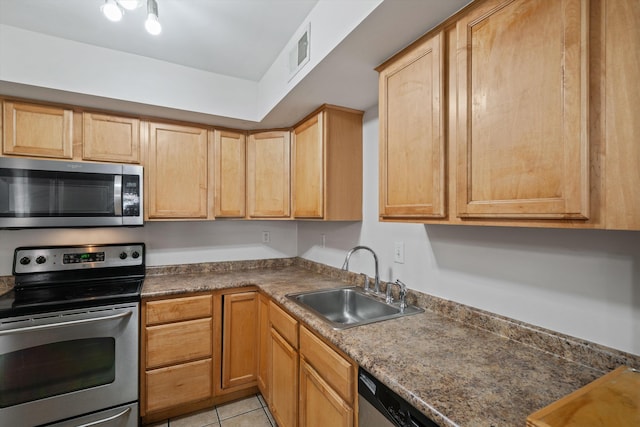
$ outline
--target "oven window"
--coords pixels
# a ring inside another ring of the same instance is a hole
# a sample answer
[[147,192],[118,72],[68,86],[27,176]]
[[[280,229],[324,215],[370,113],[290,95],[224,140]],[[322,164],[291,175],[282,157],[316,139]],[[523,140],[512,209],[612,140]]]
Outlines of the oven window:
[[0,355],[0,372],[2,376],[0,383],[0,408],[6,407],[107,384],[112,383],[115,378],[115,339],[111,337],[100,337],[59,342],[29,348]]

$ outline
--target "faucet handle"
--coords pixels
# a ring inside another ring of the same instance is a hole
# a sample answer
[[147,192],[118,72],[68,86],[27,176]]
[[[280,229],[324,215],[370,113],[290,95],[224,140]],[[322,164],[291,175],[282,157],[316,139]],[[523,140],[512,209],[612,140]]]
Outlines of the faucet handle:
[[407,287],[400,279],[396,279],[395,283],[400,287],[399,295],[400,301],[400,309],[403,310],[407,307],[406,298],[407,291]]
[[360,273],[360,274],[363,278],[363,287],[365,291],[369,291],[370,289],[369,290],[370,283],[369,285],[369,280],[368,276],[364,273]]

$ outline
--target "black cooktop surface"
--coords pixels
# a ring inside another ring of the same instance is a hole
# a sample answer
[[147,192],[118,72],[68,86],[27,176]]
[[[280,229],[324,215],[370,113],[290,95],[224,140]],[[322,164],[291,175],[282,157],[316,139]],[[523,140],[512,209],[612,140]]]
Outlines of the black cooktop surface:
[[31,314],[112,304],[139,301],[143,282],[141,278],[123,279],[87,282],[83,283],[32,286],[14,289],[0,297],[0,318],[4,318]]

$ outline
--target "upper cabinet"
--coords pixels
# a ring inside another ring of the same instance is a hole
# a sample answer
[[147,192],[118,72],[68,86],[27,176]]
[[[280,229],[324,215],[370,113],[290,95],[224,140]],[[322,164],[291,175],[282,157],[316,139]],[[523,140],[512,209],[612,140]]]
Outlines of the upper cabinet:
[[637,164],[640,159],[640,88],[633,79],[640,64],[640,3],[633,0],[598,2],[586,0],[483,0],[474,2],[380,66],[380,219],[384,221],[411,221],[432,223],[611,229],[640,229],[640,193],[635,190],[640,174]]
[[219,130],[213,130],[214,147],[215,181],[215,217],[240,218],[245,217],[246,209],[246,137],[244,133]]
[[517,0],[506,2],[489,2],[465,15],[457,22],[457,84],[458,88],[457,179],[457,215],[464,218],[534,218],[589,219],[588,45],[588,2],[584,0]]
[[213,162],[209,160],[210,152],[207,129],[189,126],[153,122],[148,124],[149,136],[147,158],[145,162],[145,189],[147,205],[145,211],[151,219],[209,219],[213,218],[210,200],[214,199],[210,181],[210,166]]
[[83,112],[83,160],[124,163],[140,163],[140,134],[141,128],[139,119],[95,113]]
[[292,154],[292,185],[293,217],[297,219],[349,220],[362,220],[362,111],[326,105],[295,126],[293,133]]
[[413,46],[390,64],[378,69],[379,74],[380,172],[380,185],[379,212],[381,218],[441,218],[446,214],[445,199],[446,195],[445,176],[446,165],[444,129],[444,65],[443,36],[439,33]]
[[607,228],[640,230],[640,192],[638,188],[640,181],[640,89],[637,76],[640,69],[640,2],[636,0],[616,0],[603,2],[592,2],[591,9],[604,8],[595,16],[603,16],[599,21],[606,30],[602,56],[591,61],[595,67],[604,64],[604,85],[594,84],[591,88],[604,90],[606,96],[601,108],[592,114],[599,113],[605,125],[595,128],[606,142],[604,168],[606,194]]
[[71,159],[73,155],[73,110],[65,108],[8,101],[3,101],[3,109],[2,154],[63,159]]
[[290,188],[290,131],[266,131],[249,135],[247,147],[247,214],[248,218],[266,219],[289,218],[291,213]]

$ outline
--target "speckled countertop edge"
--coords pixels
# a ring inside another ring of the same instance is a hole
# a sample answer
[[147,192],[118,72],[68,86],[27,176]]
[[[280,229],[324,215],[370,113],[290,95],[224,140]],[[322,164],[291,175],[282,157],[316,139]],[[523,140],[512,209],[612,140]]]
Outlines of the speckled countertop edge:
[[640,367],[640,357],[560,334],[470,307],[414,291],[410,291],[409,302],[428,309],[424,314],[337,331],[311,313],[286,298],[289,293],[362,283],[361,276],[299,258],[291,259],[246,261],[243,266],[233,263],[232,268],[207,264],[156,269],[146,280],[142,296],[146,298],[253,285],[258,287],[303,322],[335,345],[441,426],[485,426],[524,425],[526,416],[582,386],[620,365]]

